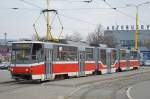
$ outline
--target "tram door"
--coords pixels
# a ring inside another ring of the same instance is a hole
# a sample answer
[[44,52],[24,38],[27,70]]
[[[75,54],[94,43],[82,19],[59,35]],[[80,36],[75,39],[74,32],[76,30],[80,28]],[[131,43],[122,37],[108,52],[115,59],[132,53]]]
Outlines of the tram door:
[[53,77],[51,76],[52,72],[52,65],[51,67],[52,63],[52,49],[45,49],[45,74],[46,78],[45,76],[46,79]]
[[111,54],[111,49],[107,49],[106,54],[107,52],[106,57],[107,62],[106,60],[107,68],[107,73],[111,73],[111,62],[112,60],[111,57],[112,59]]
[[94,58],[96,65],[95,71],[98,72],[99,70],[99,63],[98,62],[100,57],[99,56],[99,52],[100,54],[99,49],[100,48],[94,48]]
[[79,60],[78,67],[79,65],[78,69],[79,67],[78,71],[79,71],[78,75],[79,73],[79,76],[84,76],[85,75],[84,71],[85,59],[85,48],[79,48],[78,58]]
[[127,67],[127,71],[128,70],[130,69],[129,64],[130,66],[129,62],[130,58],[130,51],[128,50],[126,50],[126,55],[127,65],[126,63]]
[[114,65],[117,60],[117,50],[113,49],[111,49],[111,59],[110,57],[111,64],[110,62],[111,66],[111,73],[116,71],[113,69],[114,67]]

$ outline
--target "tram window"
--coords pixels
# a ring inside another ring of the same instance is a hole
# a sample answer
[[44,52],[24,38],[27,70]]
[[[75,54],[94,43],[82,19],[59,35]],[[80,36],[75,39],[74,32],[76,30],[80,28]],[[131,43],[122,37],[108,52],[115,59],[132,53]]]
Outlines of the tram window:
[[116,50],[112,50],[111,55],[112,56],[111,61],[112,59],[112,64],[115,63],[117,57],[117,53]]
[[77,59],[77,48],[76,47],[68,46],[55,46],[56,51],[55,52],[55,60],[58,61],[76,61]]
[[106,50],[105,49],[101,49],[100,52],[100,59],[104,65],[105,63],[106,65]]
[[85,52],[80,52],[80,59],[83,60],[85,59]]
[[93,49],[91,48],[86,48],[86,60],[88,61],[92,61],[93,59]]
[[18,64],[22,63],[25,64],[30,62],[31,58],[31,52],[32,44],[20,43],[18,44],[13,44],[12,47],[12,63],[17,63]]
[[32,61],[41,61],[45,58],[43,56],[44,54],[42,44],[33,44],[32,53]]
[[46,48],[45,51],[45,60],[47,61],[51,61],[52,59],[52,54],[51,50]]
[[130,59],[138,59],[138,52],[136,51],[130,51]]
[[[12,63],[14,61],[15,62],[16,60],[16,63],[24,63],[29,62],[30,58],[30,50],[17,50],[16,49],[15,54],[16,55],[12,56]],[[13,51],[13,53],[14,53],[14,52]]]
[[130,57],[130,53],[127,53],[126,55],[126,59],[129,59]]
[[122,60],[126,59],[126,51],[124,50],[120,50],[120,54],[119,52],[120,56],[120,59],[124,59]]

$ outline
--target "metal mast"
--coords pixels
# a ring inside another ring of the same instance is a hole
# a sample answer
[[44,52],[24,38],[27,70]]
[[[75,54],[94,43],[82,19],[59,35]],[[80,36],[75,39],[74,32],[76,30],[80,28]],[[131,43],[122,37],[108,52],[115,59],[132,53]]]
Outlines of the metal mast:
[[136,7],[137,12],[136,13],[136,25],[135,38],[135,50],[138,50],[138,7]]
[[[36,26],[35,26],[41,15],[42,13],[44,16],[44,18],[46,23],[44,27],[46,26],[46,29],[45,34],[47,35],[44,36],[44,40],[49,41],[53,41],[58,42],[60,37],[63,32],[63,26],[59,16],[57,10],[53,9],[50,9],[50,0],[44,0],[44,5],[46,2],[46,8],[42,10],[39,16],[36,20],[33,25],[35,33],[36,33],[36,40],[40,40],[40,38],[37,31]],[[61,32],[57,39],[53,37],[52,33],[51,29],[52,31],[52,25],[54,21],[54,20],[56,16],[58,20],[60,25],[61,25]],[[55,15],[53,19],[52,17],[52,21],[50,18],[50,14],[52,11]]]
[[49,0],[46,0],[46,8],[43,12],[46,20],[46,38],[45,36],[46,40],[53,40],[53,38],[51,32],[51,27],[49,23],[50,23],[49,13],[48,9],[49,11]]

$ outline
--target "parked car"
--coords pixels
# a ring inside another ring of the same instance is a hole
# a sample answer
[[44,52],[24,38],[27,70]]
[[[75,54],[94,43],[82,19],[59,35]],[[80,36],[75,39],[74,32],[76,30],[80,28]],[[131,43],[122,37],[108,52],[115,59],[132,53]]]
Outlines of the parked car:
[[10,65],[10,62],[1,62],[0,65],[0,69],[8,69]]

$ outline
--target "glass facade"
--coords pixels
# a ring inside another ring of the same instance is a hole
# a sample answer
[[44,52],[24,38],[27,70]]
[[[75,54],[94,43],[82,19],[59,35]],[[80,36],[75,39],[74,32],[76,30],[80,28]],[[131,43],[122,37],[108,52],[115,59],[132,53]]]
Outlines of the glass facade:
[[[104,32],[104,36],[111,36],[115,37],[118,44],[123,47],[129,48],[133,48],[135,43],[135,30],[105,30]],[[150,36],[150,30],[139,30],[138,41],[138,45],[139,47],[144,46],[144,40],[147,40],[145,41],[149,40]]]

